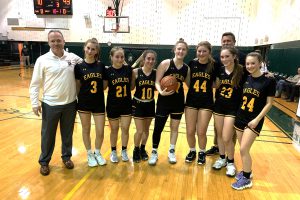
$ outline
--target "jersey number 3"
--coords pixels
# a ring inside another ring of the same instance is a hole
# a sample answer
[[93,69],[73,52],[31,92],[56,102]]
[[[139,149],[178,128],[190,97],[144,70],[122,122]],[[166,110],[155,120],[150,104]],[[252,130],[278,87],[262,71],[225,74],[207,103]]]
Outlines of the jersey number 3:
[[92,81],[91,84],[92,85],[92,89],[91,90],[90,89],[91,93],[96,93],[97,91],[97,82],[96,81]]

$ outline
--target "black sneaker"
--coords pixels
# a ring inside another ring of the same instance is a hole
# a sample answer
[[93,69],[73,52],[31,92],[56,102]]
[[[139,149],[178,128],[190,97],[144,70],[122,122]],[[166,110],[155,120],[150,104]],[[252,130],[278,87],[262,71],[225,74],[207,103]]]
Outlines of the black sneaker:
[[148,156],[147,151],[146,153],[145,149],[140,149],[140,151],[141,159],[145,161],[148,160],[149,157]]
[[206,160],[206,156],[205,152],[199,152],[198,155],[198,159],[197,163],[200,165],[205,164]]
[[189,163],[196,159],[196,151],[190,151],[187,156],[186,155],[185,161]]
[[211,149],[208,150],[204,153],[208,156],[214,155],[219,153],[219,148],[215,146],[212,146]]
[[141,153],[139,148],[134,148],[133,153],[133,162],[136,162],[137,163],[141,161]]

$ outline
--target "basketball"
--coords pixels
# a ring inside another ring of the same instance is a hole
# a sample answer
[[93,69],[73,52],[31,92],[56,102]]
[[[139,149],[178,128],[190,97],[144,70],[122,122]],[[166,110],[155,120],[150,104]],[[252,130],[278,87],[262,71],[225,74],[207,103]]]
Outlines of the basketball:
[[168,92],[173,90],[175,91],[177,89],[178,85],[177,79],[173,76],[169,75],[164,77],[163,77],[160,82],[161,86],[161,88],[163,91],[166,87],[167,89],[166,91]]

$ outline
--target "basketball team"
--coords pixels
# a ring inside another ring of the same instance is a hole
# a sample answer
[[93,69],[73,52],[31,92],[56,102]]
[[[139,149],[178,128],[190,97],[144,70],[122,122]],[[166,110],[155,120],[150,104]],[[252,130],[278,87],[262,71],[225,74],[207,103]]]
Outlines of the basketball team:
[[[227,32],[222,35],[222,47],[217,57],[213,58],[211,44],[206,41],[200,42],[196,48],[196,58],[185,64],[184,60],[189,48],[187,43],[181,38],[173,47],[174,57],[162,61],[156,69],[156,52],[152,50],[145,50],[140,58],[140,66],[136,68],[126,65],[124,51],[121,47],[113,47],[110,52],[111,66],[105,66],[99,59],[100,47],[98,41],[94,38],[87,40],[84,45],[84,59],[64,50],[65,41],[62,33],[58,30],[51,30],[48,35],[49,52],[39,57],[36,62],[29,90],[34,114],[42,116],[40,168],[40,173],[45,176],[50,174],[49,162],[54,151],[56,131],[59,123],[62,141],[62,160],[67,169],[75,168],[71,160],[72,152],[72,138],[75,118],[77,110],[81,121],[83,142],[87,151],[87,160],[88,166],[93,167],[106,164],[106,160],[101,154],[101,148],[104,137],[105,114],[108,119],[110,127],[110,143],[111,147],[110,162],[115,163],[119,162],[117,147],[118,133],[120,128],[122,148],[120,152],[122,161],[126,163],[129,159],[127,149],[129,134],[129,127],[133,116],[136,128],[134,139],[133,162],[148,161],[149,165],[155,165],[158,161],[158,150],[162,132],[170,115],[170,145],[168,153],[169,163],[173,164],[177,162],[175,150],[179,126],[183,114],[185,114],[187,141],[190,149],[185,159],[188,164],[197,159],[198,165],[204,165],[206,161],[206,156],[220,154],[212,168],[216,170],[226,167],[226,176],[235,177],[236,181],[231,185],[233,189],[240,190],[252,187],[252,161],[250,153],[251,146],[261,131],[266,113],[270,110],[275,92],[275,79],[263,73],[260,69],[263,58],[258,52],[252,52],[246,55],[235,48],[235,37],[233,33]],[[214,119],[214,127],[215,131],[214,146],[206,151],[207,138],[206,134],[212,115]],[[234,162],[234,155],[236,139],[238,139],[243,170],[237,172]],[[149,135],[149,126],[155,117],[152,138],[152,149],[149,158],[145,148]],[[95,151],[92,150],[90,133],[92,115],[95,123]],[[177,81],[175,86],[170,91],[161,80],[171,81],[173,76]],[[104,92],[108,87],[107,102],[105,108]],[[187,85],[188,91],[185,98],[183,84]],[[39,100],[39,92],[42,88],[41,106]],[[155,111],[155,89],[158,93]],[[198,140],[198,154],[195,148]],[[134,94],[131,98],[131,91],[135,89]]]

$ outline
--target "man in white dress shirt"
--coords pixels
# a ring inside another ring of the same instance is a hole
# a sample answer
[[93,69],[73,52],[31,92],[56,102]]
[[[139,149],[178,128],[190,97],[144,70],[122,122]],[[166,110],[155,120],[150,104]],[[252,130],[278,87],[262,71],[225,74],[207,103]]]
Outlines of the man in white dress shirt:
[[[62,159],[65,166],[69,169],[75,168],[71,160],[72,152],[72,139],[74,124],[76,113],[76,88],[74,72],[74,67],[76,63],[81,62],[82,59],[75,54],[64,51],[64,47],[65,43],[63,35],[59,30],[51,30],[48,34],[48,43],[50,47],[50,51],[38,58],[34,67],[34,70],[29,90],[33,113],[38,116],[42,114],[41,147],[41,153],[39,158],[39,162],[41,166],[40,173],[45,176],[50,173],[49,163],[55,146],[55,139],[58,123],[60,123],[60,129],[62,141]],[[42,90],[41,105],[39,101],[39,94],[41,88]]]

